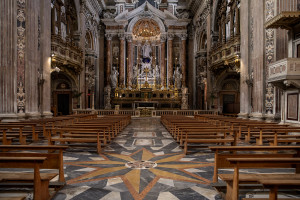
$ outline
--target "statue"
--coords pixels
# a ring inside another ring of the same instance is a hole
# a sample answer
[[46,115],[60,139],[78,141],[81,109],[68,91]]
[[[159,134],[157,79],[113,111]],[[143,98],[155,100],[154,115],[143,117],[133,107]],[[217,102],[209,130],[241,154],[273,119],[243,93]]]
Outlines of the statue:
[[134,84],[138,84],[138,80],[139,72],[138,65],[135,65],[133,68],[133,82]]
[[119,48],[116,44],[113,48],[113,57],[117,58],[119,55]]
[[112,88],[116,88],[118,83],[118,77],[119,73],[114,66],[110,76],[111,80],[111,84]]
[[115,13],[112,13],[109,11],[104,12],[103,17],[107,19],[112,19],[116,17],[117,15],[117,11],[116,9]]
[[174,73],[173,77],[174,79],[174,84],[178,89],[182,87],[181,86],[182,75],[179,69],[179,67],[177,67],[175,72]]
[[176,12],[176,16],[180,19],[188,19],[189,17],[189,12],[185,11],[184,11],[180,13],[178,12]]
[[150,58],[150,53],[152,52],[151,47],[148,43],[146,43],[142,46],[143,58]]
[[153,75],[155,79],[157,84],[160,82],[160,70],[157,64],[153,70]]

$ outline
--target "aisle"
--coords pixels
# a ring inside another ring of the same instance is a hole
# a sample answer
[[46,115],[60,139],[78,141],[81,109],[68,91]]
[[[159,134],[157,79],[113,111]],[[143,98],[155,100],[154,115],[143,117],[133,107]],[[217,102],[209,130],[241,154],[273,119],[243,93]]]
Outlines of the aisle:
[[68,152],[64,154],[65,168],[66,177],[68,185],[65,187],[56,195],[55,200],[68,199],[77,200],[86,199],[97,200],[95,199],[124,200],[139,199],[152,200],[161,199],[175,200],[198,199],[196,200],[219,199],[216,191],[209,186],[212,180],[213,168],[213,154],[199,153],[188,156],[184,156],[181,149],[166,130],[160,123],[159,119],[153,118],[140,118],[133,119],[131,124],[117,137],[111,145],[107,146],[100,156],[87,150],[74,152]]

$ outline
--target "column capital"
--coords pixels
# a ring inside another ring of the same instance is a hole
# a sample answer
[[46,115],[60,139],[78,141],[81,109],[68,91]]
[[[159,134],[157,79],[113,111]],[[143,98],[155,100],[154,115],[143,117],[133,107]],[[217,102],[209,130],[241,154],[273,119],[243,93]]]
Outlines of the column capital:
[[132,42],[133,39],[131,35],[127,35],[126,38],[126,39],[128,42]]
[[181,34],[178,36],[182,39],[180,40],[186,40],[188,36],[187,34]]
[[170,33],[167,35],[168,39],[169,40],[173,40],[174,38],[174,34],[170,34]]
[[113,35],[111,34],[105,34],[106,39],[108,40],[112,40]]
[[121,40],[125,40],[125,35],[123,34],[118,34],[119,39]]
[[161,35],[160,40],[161,43],[165,42],[167,38],[167,36],[165,35]]

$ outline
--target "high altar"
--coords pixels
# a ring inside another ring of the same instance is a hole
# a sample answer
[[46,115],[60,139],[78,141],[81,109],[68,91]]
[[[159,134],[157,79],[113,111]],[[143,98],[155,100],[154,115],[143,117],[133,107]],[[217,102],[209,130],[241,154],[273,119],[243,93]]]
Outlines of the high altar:
[[159,10],[159,4],[152,5],[147,1],[133,10],[121,10],[124,8],[122,3],[118,4],[116,13],[108,13],[104,15],[105,19],[102,20],[106,27],[105,31],[107,50],[106,83],[105,106],[108,110],[115,105],[120,105],[120,108],[134,108],[139,107],[139,102],[145,102],[146,107],[160,108],[164,109],[169,108],[188,109],[187,91],[186,82],[186,50],[187,26],[190,21],[184,14],[175,16],[174,10]]

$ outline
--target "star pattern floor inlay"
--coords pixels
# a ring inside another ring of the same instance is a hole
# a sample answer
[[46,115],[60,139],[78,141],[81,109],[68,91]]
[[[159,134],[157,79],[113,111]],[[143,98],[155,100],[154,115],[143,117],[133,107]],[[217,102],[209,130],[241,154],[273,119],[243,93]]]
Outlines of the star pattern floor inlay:
[[[62,190],[58,192],[54,200],[81,199],[138,200],[175,199],[186,199],[213,200],[218,199],[218,194],[209,184],[211,183],[213,171],[213,154],[208,155],[204,154],[199,156],[185,156],[182,150],[166,130],[160,123],[159,119],[151,118],[141,118],[137,119],[133,119],[131,124],[119,134],[110,145],[105,148],[102,154],[98,155],[88,149],[76,150],[64,153],[65,163],[64,162],[67,184]],[[140,143],[136,144],[136,140],[145,141]],[[148,141],[152,141],[150,145]]]

